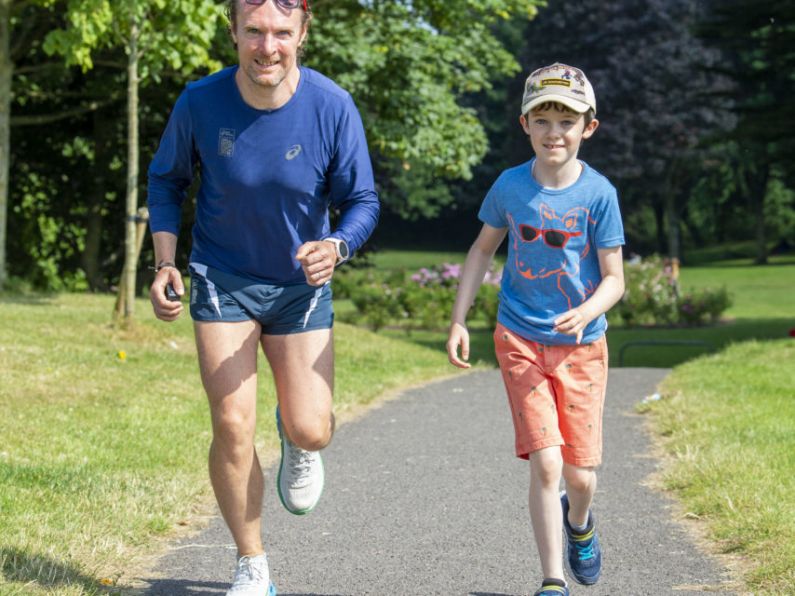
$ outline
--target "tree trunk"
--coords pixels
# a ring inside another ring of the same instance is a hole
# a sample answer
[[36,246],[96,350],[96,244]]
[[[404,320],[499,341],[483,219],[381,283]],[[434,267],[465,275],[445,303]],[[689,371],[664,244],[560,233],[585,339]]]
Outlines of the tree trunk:
[[135,285],[137,264],[136,237],[136,219],[139,163],[138,165],[138,44],[139,29],[136,14],[134,8],[128,49],[129,53],[128,68],[128,169],[126,201],[125,263],[123,272],[124,283],[120,285],[120,291],[123,286],[125,293],[123,300],[123,315],[125,320],[131,320],[134,313]]
[[6,256],[7,234],[7,222],[9,187],[10,159],[10,129],[11,89],[13,70],[13,64],[10,57],[10,44],[11,26],[10,22],[11,0],[0,0],[0,291],[4,288],[7,277]]
[[89,288],[93,291],[102,291],[106,289],[106,285],[102,279],[100,268],[100,257],[102,245],[103,217],[103,209],[107,188],[109,161],[112,154],[112,139],[115,132],[115,125],[108,110],[96,110],[93,116],[93,133],[95,149],[94,174],[92,178],[92,188],[86,197],[87,218],[85,222],[86,232],[85,245],[81,258],[81,267],[85,273]]
[[690,211],[689,209],[686,209],[682,222],[687,229],[688,233],[692,239],[694,244],[699,247],[703,247],[706,243],[704,239],[704,235],[697,225],[693,224]]
[[748,186],[750,195],[749,199],[751,203],[755,221],[755,231],[756,253],[755,264],[767,264],[767,245],[766,224],[764,210],[770,171],[769,162],[765,159],[760,159],[757,163],[755,168],[748,171],[751,177]]
[[661,254],[665,253],[666,245],[665,222],[663,205],[659,201],[655,200],[652,205],[652,207],[655,219],[656,229],[656,235],[657,251]]
[[683,169],[680,165],[680,161],[674,160],[669,166],[669,168],[664,187],[661,191],[663,194],[663,202],[667,224],[667,252],[669,259],[681,260],[681,221],[677,198],[679,178]]
[[[136,237],[135,244],[135,263],[139,258],[145,236],[148,228],[149,216],[147,207],[142,207],[137,210],[135,218]],[[123,275],[119,288],[116,302],[114,310],[116,317],[124,315],[125,302],[125,298],[127,294],[126,284],[128,283],[127,277]]]
[[670,258],[675,259],[679,259],[681,250],[680,235],[680,221],[678,211],[676,207],[674,194],[669,192],[665,202],[665,207],[667,223],[667,253]]

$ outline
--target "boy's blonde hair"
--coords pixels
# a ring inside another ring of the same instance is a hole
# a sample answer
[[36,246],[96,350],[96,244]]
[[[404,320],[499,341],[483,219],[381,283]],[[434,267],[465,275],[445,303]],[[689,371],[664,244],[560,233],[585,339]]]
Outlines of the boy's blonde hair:
[[585,125],[586,128],[595,117],[595,113],[593,109],[589,109],[583,113],[578,112],[559,102],[550,100],[537,105],[531,109],[524,115],[527,120],[532,113],[550,110],[554,110],[558,112],[564,112],[579,115],[583,114]]

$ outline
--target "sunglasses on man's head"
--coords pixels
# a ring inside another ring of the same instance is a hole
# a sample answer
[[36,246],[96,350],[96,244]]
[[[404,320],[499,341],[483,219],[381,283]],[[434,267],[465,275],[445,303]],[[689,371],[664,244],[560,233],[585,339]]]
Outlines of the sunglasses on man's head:
[[[308,4],[307,0],[274,0],[275,3],[283,8],[288,9],[294,9],[301,6],[306,13],[308,10]],[[268,0],[245,0],[246,3],[252,5],[260,5],[264,4]]]
[[568,232],[563,230],[549,229],[539,229],[526,224],[521,224],[519,227],[521,237],[524,242],[532,242],[542,237],[545,244],[554,248],[564,248],[570,238],[574,237],[581,236],[583,232]]

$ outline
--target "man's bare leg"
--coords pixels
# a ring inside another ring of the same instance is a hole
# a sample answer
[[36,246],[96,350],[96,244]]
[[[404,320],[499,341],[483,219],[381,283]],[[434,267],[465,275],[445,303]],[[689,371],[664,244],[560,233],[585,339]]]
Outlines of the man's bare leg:
[[285,335],[262,335],[262,345],[273,373],[282,421],[286,434],[294,444],[308,451],[317,451],[327,446],[333,436],[334,420],[332,412],[332,400],[334,376],[333,336],[331,328],[300,333]]
[[235,323],[215,322],[196,322],[194,326],[202,381],[208,397],[212,417],[213,438],[209,454],[209,470],[211,480],[219,507],[236,543],[240,556],[259,554],[264,551],[261,536],[261,517],[264,483],[259,461],[254,446],[256,414],[257,356],[260,334],[260,325],[252,321]]

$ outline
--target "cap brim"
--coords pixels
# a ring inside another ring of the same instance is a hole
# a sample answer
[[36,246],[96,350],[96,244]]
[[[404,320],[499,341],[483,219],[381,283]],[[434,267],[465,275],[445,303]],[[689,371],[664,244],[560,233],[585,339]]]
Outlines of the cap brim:
[[522,116],[537,106],[549,102],[556,102],[564,105],[578,113],[584,113],[591,109],[591,106],[585,102],[579,101],[570,97],[553,94],[543,94],[522,105]]

